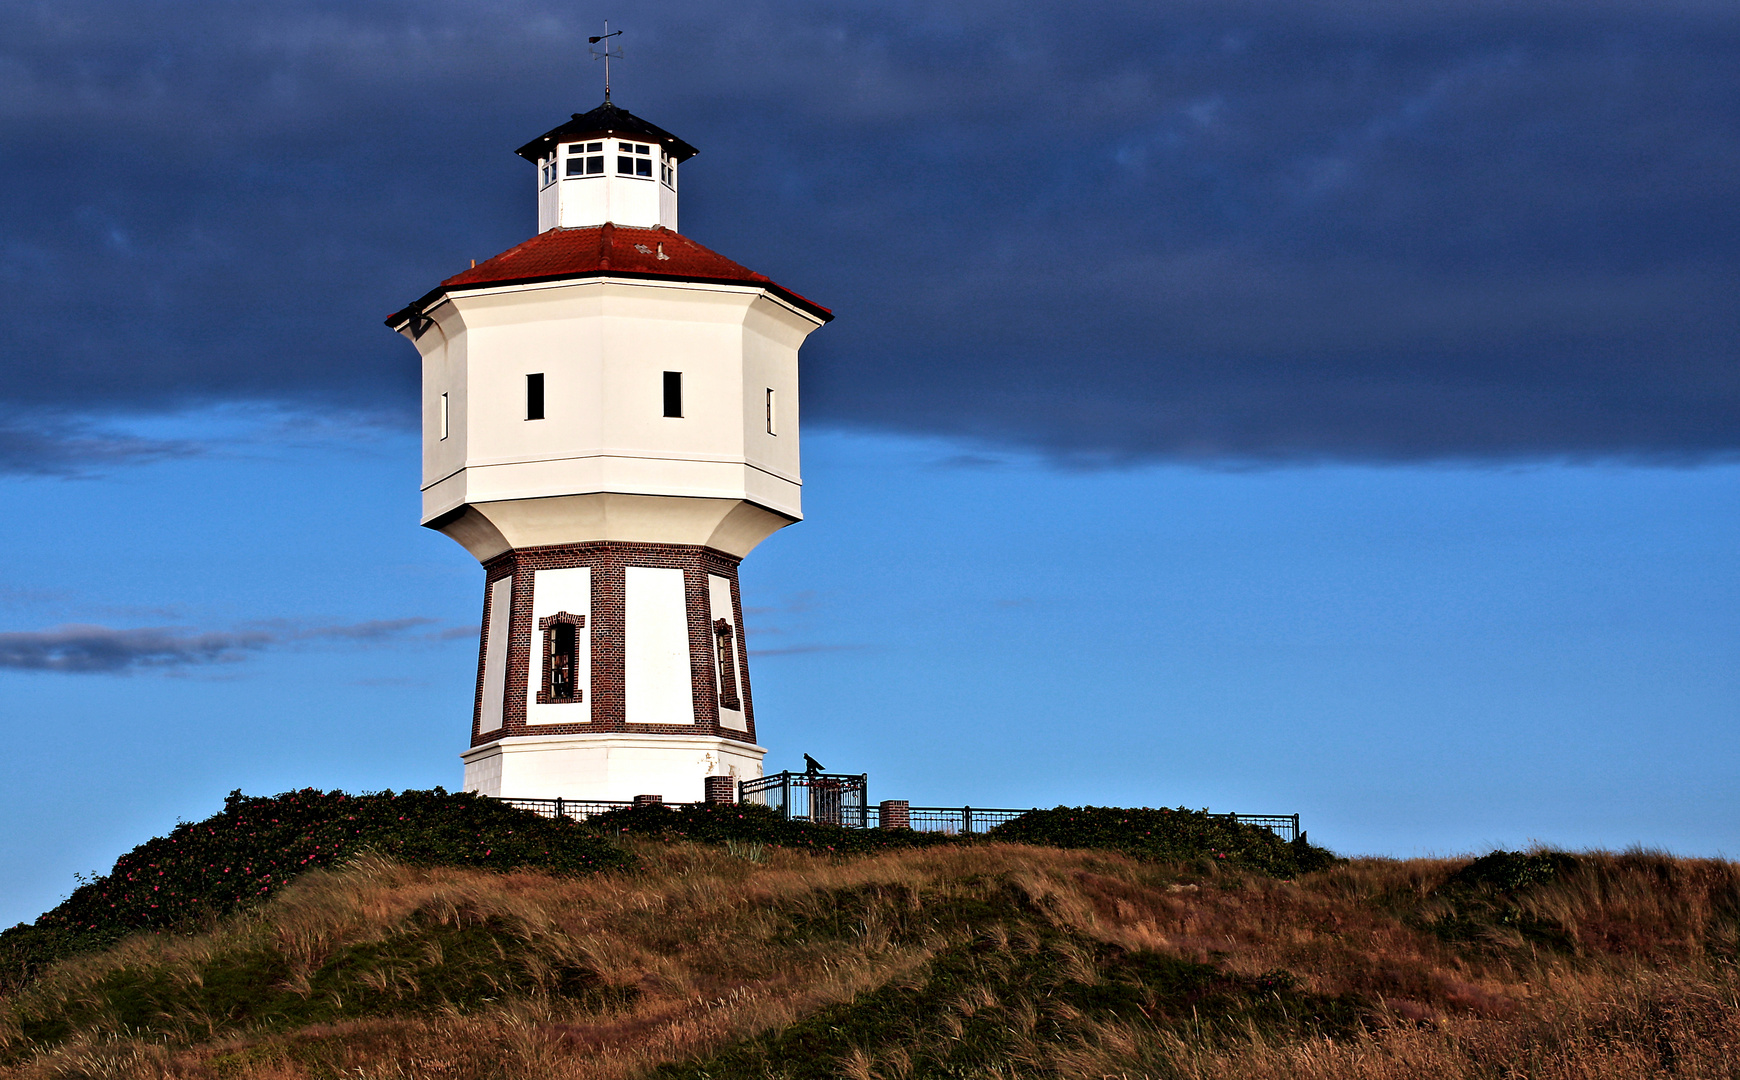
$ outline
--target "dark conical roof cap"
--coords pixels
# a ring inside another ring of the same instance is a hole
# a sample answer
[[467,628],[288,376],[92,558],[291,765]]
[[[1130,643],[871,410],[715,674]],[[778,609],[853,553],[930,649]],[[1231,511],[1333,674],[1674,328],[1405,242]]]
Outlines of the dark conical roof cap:
[[518,155],[535,162],[548,153],[551,147],[559,143],[597,135],[627,135],[661,143],[669,153],[680,162],[696,155],[698,151],[691,145],[661,128],[607,101],[586,114],[573,114],[571,120],[532,140],[515,151]]

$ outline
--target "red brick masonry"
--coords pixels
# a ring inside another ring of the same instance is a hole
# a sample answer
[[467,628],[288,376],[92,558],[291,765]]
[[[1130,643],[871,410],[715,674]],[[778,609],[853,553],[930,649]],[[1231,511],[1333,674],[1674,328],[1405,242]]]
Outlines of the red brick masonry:
[[[608,732],[713,735],[754,744],[755,726],[737,572],[740,559],[702,546],[601,542],[518,549],[503,554],[485,564],[485,614],[480,646],[472,741],[474,747],[512,736]],[[626,567],[680,568],[684,573],[696,722],[691,725],[630,725],[624,719]],[[543,658],[533,656],[532,589],[526,587],[539,569],[591,567],[591,614],[583,631],[590,641],[590,686],[581,688],[591,701],[590,722],[567,724],[526,724],[528,681],[537,669],[537,691],[544,691]],[[484,648],[490,622],[499,614],[488,610],[489,584],[510,573],[514,578],[502,728],[480,735],[477,728],[482,714]],[[727,640],[737,653],[738,691],[747,731],[721,726],[714,649],[716,641]],[[708,574],[720,575],[730,582],[735,635],[717,638],[709,609]]]

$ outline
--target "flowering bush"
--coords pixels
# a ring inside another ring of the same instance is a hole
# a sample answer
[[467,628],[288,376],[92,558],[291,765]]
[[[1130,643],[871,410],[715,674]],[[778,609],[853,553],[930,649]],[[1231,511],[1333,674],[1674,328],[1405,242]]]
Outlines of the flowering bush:
[[992,839],[1068,848],[1093,848],[1119,851],[1139,857],[1163,860],[1211,859],[1217,862],[1287,879],[1334,863],[1335,856],[1300,839],[1289,843],[1265,828],[1238,822],[1205,810],[1083,807],[1060,807],[1050,810],[1035,810],[989,830]]
[[67,900],[35,921],[0,933],[0,987],[25,977],[43,963],[75,952],[101,947],[137,931],[189,931],[274,893],[304,870],[333,865],[367,849],[410,863],[471,866],[499,871],[522,866],[570,874],[627,864],[631,857],[565,820],[543,818],[492,799],[438,789],[356,795],[307,789],[267,798],[231,793],[222,812],[198,823],[184,824],[122,856],[109,873],[83,883]]

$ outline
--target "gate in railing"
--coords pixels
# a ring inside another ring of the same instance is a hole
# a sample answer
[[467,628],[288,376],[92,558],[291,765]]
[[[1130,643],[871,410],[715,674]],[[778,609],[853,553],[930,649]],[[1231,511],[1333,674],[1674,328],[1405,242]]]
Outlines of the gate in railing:
[[817,772],[794,773],[789,771],[740,782],[739,802],[766,805],[790,819],[858,828],[870,826],[867,802],[867,774],[829,774]]

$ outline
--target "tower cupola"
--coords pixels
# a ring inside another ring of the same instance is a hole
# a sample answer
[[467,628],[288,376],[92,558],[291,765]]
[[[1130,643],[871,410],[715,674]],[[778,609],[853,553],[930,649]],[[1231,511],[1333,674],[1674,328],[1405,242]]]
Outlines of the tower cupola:
[[677,231],[677,167],[698,152],[687,142],[607,101],[586,114],[574,114],[570,120],[520,147],[516,153],[537,165],[538,229],[594,227],[607,223],[644,228],[659,226]]

